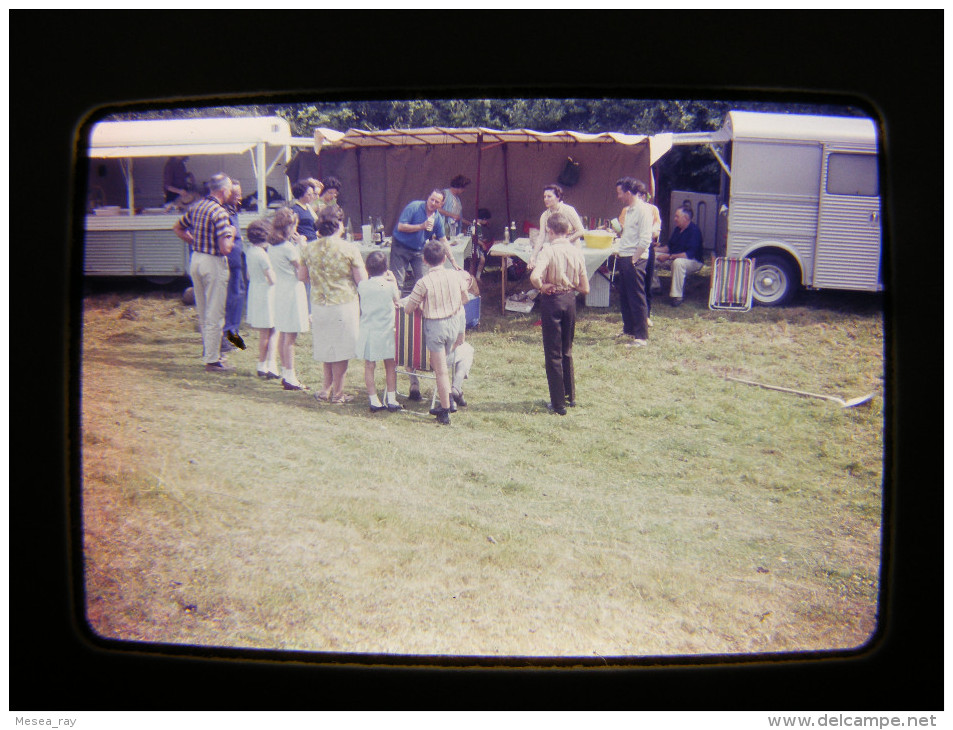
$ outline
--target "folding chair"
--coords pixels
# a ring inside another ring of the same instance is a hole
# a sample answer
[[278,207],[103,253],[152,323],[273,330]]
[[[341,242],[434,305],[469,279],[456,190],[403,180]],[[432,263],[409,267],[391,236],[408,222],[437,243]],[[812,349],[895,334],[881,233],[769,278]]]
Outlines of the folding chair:
[[[420,370],[433,372],[423,330],[423,318],[419,309],[409,316],[401,307],[396,312],[395,340],[397,365],[406,369],[397,369],[398,374],[435,381],[431,402],[431,409],[437,405],[438,393],[435,374],[428,374]],[[480,298],[471,296],[465,309],[468,325],[475,315],[476,320],[474,326],[479,323],[479,312]],[[452,382],[455,363],[454,350],[448,358],[448,369]]]
[[[396,373],[412,377],[430,379],[436,381],[436,375],[418,372],[431,370],[430,362],[423,331],[423,317],[419,309],[409,315],[403,308],[397,308],[395,314],[395,333],[396,359],[398,367],[409,368],[404,370],[398,369]],[[434,386],[431,409],[436,401],[437,393],[436,382]]]
[[713,310],[728,310],[744,312],[749,311],[752,305],[753,281],[753,261],[747,258],[737,259],[716,256],[713,260],[709,308]]

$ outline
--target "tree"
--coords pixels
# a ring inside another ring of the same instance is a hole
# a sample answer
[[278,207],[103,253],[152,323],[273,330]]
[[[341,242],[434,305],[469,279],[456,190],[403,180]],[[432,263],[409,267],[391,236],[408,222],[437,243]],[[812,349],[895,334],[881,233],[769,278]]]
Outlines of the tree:
[[[849,116],[862,116],[866,113],[858,107],[810,102],[790,102],[783,100],[698,100],[611,98],[589,99],[531,98],[465,98],[449,99],[362,100],[351,102],[330,102],[324,101],[195,108],[167,108],[123,112],[113,115],[112,119],[146,119],[277,115],[289,121],[293,136],[311,137],[315,127],[325,127],[342,131],[353,128],[371,131],[393,128],[410,128],[435,126],[507,129],[528,128],[543,132],[571,130],[587,133],[612,132],[651,135],[662,133],[713,131],[722,127],[730,109]],[[692,146],[674,148],[658,164],[659,186],[663,191],[680,189],[717,194],[720,184],[720,167],[708,149]]]

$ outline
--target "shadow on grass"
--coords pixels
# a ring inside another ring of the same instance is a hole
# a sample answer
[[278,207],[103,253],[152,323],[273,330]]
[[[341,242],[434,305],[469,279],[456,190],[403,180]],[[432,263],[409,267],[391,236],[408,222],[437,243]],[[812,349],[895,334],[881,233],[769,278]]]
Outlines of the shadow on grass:
[[[285,391],[279,380],[261,380],[254,371],[245,371],[242,365],[232,373],[206,373],[199,362],[193,366],[167,365],[159,361],[160,354],[154,351],[137,353],[125,356],[119,364],[115,358],[92,350],[83,359],[83,367],[113,367],[118,364],[143,371],[150,378],[156,378],[179,387],[185,386],[186,391],[201,391],[211,394],[228,394],[271,406],[323,412],[379,420],[407,417],[413,420],[434,418],[430,413],[431,392],[424,386],[421,401],[411,401],[403,397],[398,399],[405,410],[395,413],[380,412],[372,413],[362,389],[349,404],[331,404],[318,401],[314,396],[318,389],[303,391]],[[473,401],[453,415],[459,419],[468,413],[504,413],[516,415],[535,414],[547,415],[545,393],[541,393],[539,397],[512,401]],[[346,392],[354,393],[360,386],[356,381],[349,383]]]

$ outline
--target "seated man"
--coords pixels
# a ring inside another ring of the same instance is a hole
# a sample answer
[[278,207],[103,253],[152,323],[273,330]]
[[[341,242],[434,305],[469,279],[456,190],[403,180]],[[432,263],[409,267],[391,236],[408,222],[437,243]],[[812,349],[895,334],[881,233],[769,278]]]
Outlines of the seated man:
[[674,307],[681,305],[683,298],[683,289],[686,276],[701,269],[703,265],[703,238],[700,230],[692,220],[693,214],[690,207],[682,206],[676,210],[674,220],[676,228],[671,237],[667,246],[656,247],[656,265],[669,265],[672,271],[670,295],[670,304]]

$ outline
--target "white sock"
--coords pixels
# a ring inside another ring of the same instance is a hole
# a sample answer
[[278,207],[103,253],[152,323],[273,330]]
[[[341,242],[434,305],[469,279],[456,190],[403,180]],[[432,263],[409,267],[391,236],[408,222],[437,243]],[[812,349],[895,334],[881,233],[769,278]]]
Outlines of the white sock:
[[370,405],[374,407],[380,407],[383,405],[380,400],[376,392],[373,395],[369,396]]
[[272,360],[267,363],[267,367],[265,369],[269,372],[277,374],[279,371],[278,365],[276,360]]
[[268,366],[266,362],[264,361],[259,361],[257,365],[257,370],[260,372],[265,372],[268,370]]
[[397,405],[396,395],[396,391],[387,391],[386,393],[385,400],[387,404]]

